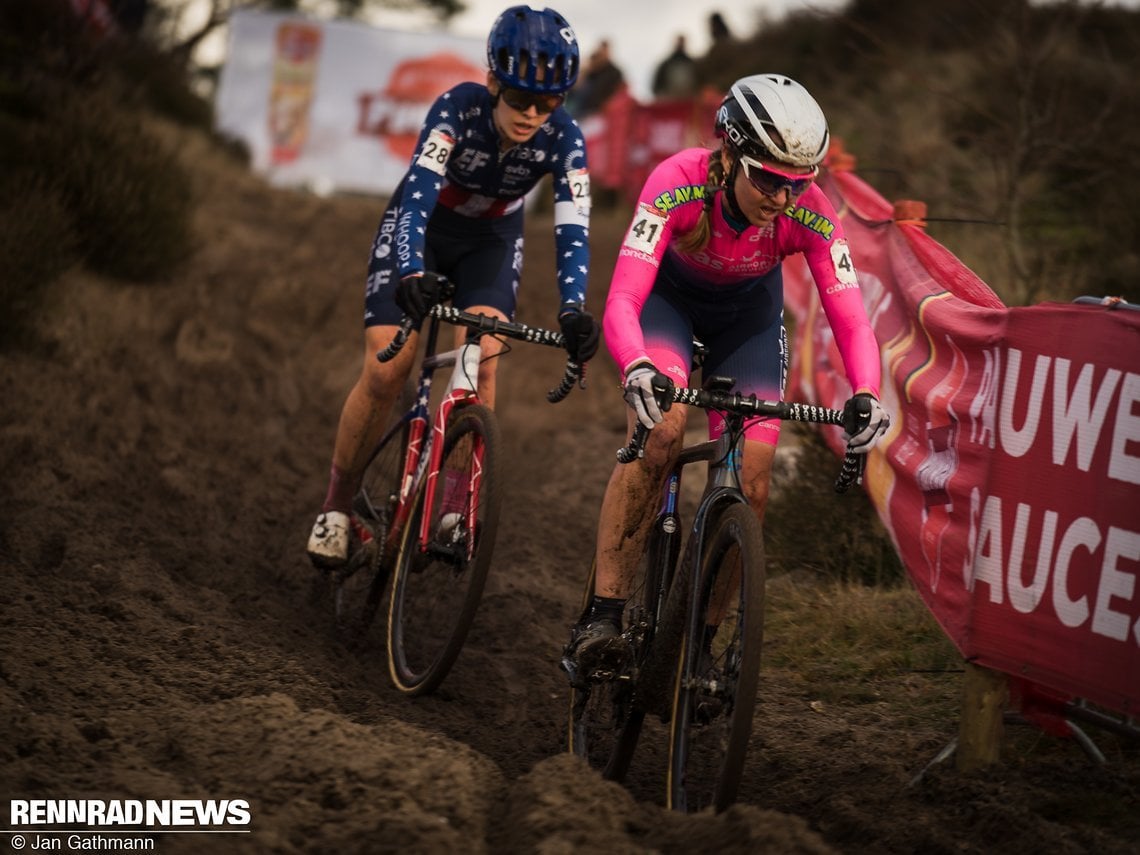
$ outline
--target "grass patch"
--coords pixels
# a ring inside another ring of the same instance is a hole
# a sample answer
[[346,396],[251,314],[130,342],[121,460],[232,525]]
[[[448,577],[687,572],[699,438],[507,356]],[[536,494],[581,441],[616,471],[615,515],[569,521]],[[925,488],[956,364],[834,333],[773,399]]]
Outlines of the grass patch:
[[765,517],[765,535],[769,573],[776,574],[810,569],[824,578],[873,585],[898,585],[906,578],[904,569],[872,504],[861,488],[855,487],[842,496],[834,493],[834,482],[840,468],[840,461],[813,428],[787,422],[782,428],[783,436],[772,479],[772,491]]
[[955,647],[946,637],[913,588],[906,584],[890,588],[870,587],[848,581],[804,579],[803,574],[769,578],[763,669],[781,669],[797,676],[811,696],[826,705],[858,706],[885,703],[896,709],[906,724],[945,722],[947,716],[957,716],[962,660]]

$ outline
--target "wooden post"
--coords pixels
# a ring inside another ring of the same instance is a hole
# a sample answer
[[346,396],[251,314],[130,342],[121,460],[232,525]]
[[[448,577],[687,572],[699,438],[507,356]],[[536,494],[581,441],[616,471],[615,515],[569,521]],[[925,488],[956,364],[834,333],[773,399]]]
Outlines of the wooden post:
[[999,762],[1002,742],[1003,716],[1009,697],[1007,680],[1004,674],[967,662],[965,668],[958,746],[956,754],[956,765],[958,770],[964,772],[973,771]]

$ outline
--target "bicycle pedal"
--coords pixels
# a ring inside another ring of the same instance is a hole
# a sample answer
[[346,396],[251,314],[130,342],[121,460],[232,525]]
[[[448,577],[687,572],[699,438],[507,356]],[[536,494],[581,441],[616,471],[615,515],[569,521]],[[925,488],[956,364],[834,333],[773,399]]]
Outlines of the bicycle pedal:
[[597,644],[588,650],[587,664],[589,665],[589,678],[594,679],[613,679],[615,675],[621,672],[628,661],[631,650],[627,640],[620,635]]
[[360,569],[371,565],[377,549],[377,545],[373,540],[362,545],[348,556],[348,560],[334,572],[343,577],[351,576]]
[[580,690],[587,688],[587,683],[581,677],[577,662],[571,656],[563,655],[559,662],[559,666],[567,675],[571,686]]
[[692,714],[694,723],[701,725],[707,725],[711,724],[727,712],[726,705],[722,698],[715,696],[707,696],[696,699]]
[[567,674],[570,685],[580,691],[588,691],[595,684],[623,679],[618,670],[603,665],[599,663],[591,663],[584,667],[569,656],[563,656],[559,663],[560,668]]

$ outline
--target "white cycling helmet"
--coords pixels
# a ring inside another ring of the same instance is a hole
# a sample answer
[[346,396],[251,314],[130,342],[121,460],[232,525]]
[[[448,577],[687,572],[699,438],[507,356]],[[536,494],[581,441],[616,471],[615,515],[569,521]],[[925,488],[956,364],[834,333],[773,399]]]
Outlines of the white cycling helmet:
[[772,159],[792,165],[806,167],[818,165],[827,153],[829,134],[826,118],[818,104],[802,85],[785,76],[776,74],[760,74],[742,78],[735,82],[717,112],[715,129],[718,137],[726,139],[746,156]]

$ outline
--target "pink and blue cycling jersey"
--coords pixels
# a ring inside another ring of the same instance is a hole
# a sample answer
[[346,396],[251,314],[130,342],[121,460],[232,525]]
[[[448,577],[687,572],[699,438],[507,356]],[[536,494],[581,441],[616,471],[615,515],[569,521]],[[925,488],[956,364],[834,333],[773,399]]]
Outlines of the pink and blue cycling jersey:
[[864,308],[848,244],[834,207],[824,193],[814,183],[791,207],[764,229],[749,225],[738,231],[726,220],[719,199],[711,208],[711,238],[704,250],[692,255],[679,252],[672,244],[675,238],[692,230],[704,207],[709,158],[717,153],[698,147],[674,154],[655,168],[642,188],[634,218],[622,244],[609,291],[604,316],[604,331],[608,349],[624,374],[636,361],[651,360],[641,325],[641,313],[664,263],[687,281],[714,292],[757,281],[778,267],[787,256],[802,252],[812,275],[853,390],[879,394],[881,364],[878,346]]

